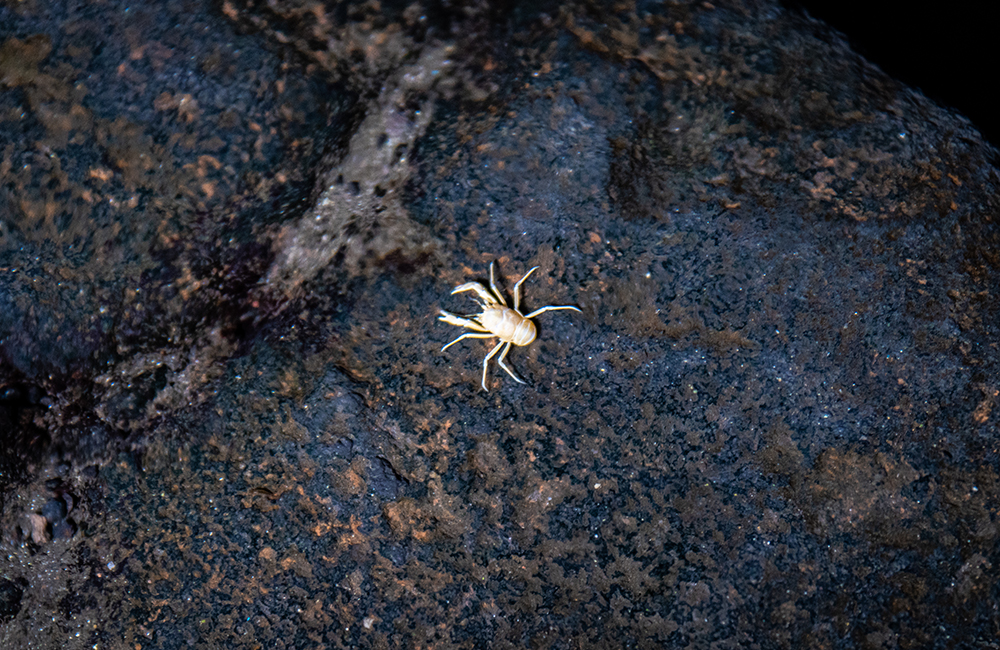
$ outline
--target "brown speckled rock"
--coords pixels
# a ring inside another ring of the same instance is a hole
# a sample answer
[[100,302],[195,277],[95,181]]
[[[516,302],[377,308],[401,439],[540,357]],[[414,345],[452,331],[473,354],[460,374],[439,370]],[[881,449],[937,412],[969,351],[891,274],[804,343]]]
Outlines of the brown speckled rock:
[[[18,24],[0,40],[0,424],[8,441],[0,460],[0,644],[4,647],[225,648],[983,648],[994,642],[998,624],[998,253],[996,153],[970,124],[882,74],[821,25],[768,3],[464,6],[457,8],[230,1],[213,10],[163,3],[132,16],[108,5],[58,23],[30,3],[0,12]],[[540,267],[522,287],[524,306],[579,305],[538,318],[539,338],[507,358],[527,385],[492,367],[488,393],[479,386],[486,343],[474,340],[440,351],[457,333],[435,319],[439,310],[476,310],[454,286],[487,278],[493,260],[506,291],[532,266]]]

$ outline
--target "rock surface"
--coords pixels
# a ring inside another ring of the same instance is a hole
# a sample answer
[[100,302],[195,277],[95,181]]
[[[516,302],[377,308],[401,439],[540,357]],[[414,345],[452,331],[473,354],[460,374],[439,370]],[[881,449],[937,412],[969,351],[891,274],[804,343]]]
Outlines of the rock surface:
[[[475,648],[991,648],[998,628],[998,264],[996,153],[969,123],[886,77],[821,25],[769,3],[469,4],[458,6],[230,2],[200,7],[166,0],[153,6],[21,3],[0,7],[0,620],[0,647],[103,648]],[[487,279],[494,260],[506,291],[531,267],[540,267],[521,288],[525,307],[574,304],[583,310],[543,313],[537,341],[507,358],[526,386],[491,364],[487,393],[479,385],[487,344],[474,340],[439,350],[461,332],[435,319],[439,310],[476,311],[455,285]]]

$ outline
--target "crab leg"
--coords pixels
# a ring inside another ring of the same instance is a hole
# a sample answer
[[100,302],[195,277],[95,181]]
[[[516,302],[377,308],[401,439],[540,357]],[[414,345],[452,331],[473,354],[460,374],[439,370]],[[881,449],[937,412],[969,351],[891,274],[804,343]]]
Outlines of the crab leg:
[[495,281],[494,274],[494,262],[491,262],[490,267],[490,286],[493,292],[499,300],[500,304],[506,307],[506,301],[502,293],[498,287]]
[[486,384],[486,380],[488,365],[489,360],[497,353],[504,344],[504,341],[499,342],[484,359],[483,365],[482,388],[488,392]]
[[441,310],[440,313],[439,320],[454,325],[471,329],[480,332],[486,332],[490,331],[477,322],[466,317],[459,316],[446,311]]
[[538,315],[547,311],[555,310],[568,309],[583,313],[580,309],[574,306],[545,306],[523,317],[529,319],[533,318]]
[[511,343],[508,342],[498,358],[498,365],[503,369],[517,382],[524,384],[525,382],[521,379],[506,365],[505,360],[507,354],[511,348]]
[[514,310],[517,311],[519,310],[520,291],[520,285],[539,267],[537,266],[531,269],[515,284],[513,289],[514,303]]
[[447,348],[464,339],[471,338],[481,339],[488,338],[493,338],[496,336],[491,333],[480,334],[474,333],[465,333],[446,345],[441,349],[442,352],[446,350]]
[[496,298],[491,295],[479,282],[472,282],[457,286],[451,293],[453,295],[461,292],[470,291],[474,291],[482,299],[486,306],[489,306],[498,304]]

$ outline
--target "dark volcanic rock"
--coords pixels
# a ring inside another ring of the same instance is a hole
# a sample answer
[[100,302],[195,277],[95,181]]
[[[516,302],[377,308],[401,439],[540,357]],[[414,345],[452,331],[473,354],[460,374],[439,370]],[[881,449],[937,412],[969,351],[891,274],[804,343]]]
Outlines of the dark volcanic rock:
[[[30,4],[1,10],[0,69],[1,328],[0,421],[16,445],[2,455],[0,637],[13,647],[534,647],[989,648],[998,626],[998,268],[996,153],[970,124],[882,74],[820,24],[767,3],[461,6],[223,2],[219,12],[166,3],[131,17],[105,8],[74,12],[62,23]],[[441,351],[460,331],[435,316],[479,311],[455,285],[488,281],[491,261],[504,292],[537,265],[521,289],[522,306],[578,305],[538,316],[538,339],[507,357],[523,386],[491,362],[484,392],[481,364],[495,342],[465,341]]]
[[20,609],[23,595],[23,585],[8,579],[2,579],[0,582],[0,623],[7,623],[17,614]]
[[[72,373],[94,374],[143,350],[182,346],[200,338],[206,320],[225,324],[224,310],[245,310],[239,303],[267,263],[267,228],[311,195],[317,161],[344,125],[341,115],[351,98],[315,76],[287,75],[281,60],[255,39],[235,34],[227,18],[204,11],[190,12],[184,3],[164,2],[142,7],[124,5],[80,6],[70,2],[0,7],[0,202],[5,212],[0,230],[0,358],[32,381]],[[142,380],[154,393],[163,381],[152,377]]]

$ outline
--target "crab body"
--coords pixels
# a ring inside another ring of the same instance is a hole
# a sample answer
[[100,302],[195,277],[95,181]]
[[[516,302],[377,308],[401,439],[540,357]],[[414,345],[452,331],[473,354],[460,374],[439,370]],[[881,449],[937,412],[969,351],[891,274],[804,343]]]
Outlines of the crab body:
[[477,319],[485,329],[494,334],[502,341],[511,343],[517,346],[527,346],[536,339],[537,331],[533,322],[509,307],[499,306],[497,307],[486,307]]
[[576,306],[546,306],[525,315],[519,311],[520,293],[520,286],[538,267],[531,268],[515,285],[513,291],[513,307],[508,307],[505,299],[495,282],[493,262],[490,266],[490,288],[492,292],[477,282],[463,284],[453,289],[452,294],[468,291],[476,292],[482,313],[462,316],[441,310],[439,320],[472,330],[462,335],[442,348],[442,352],[452,345],[466,338],[497,338],[501,341],[490,351],[483,362],[482,388],[487,391],[486,380],[489,360],[503,347],[497,363],[517,382],[524,383],[504,362],[511,345],[525,346],[534,341],[537,335],[536,327],[531,319],[545,311],[565,309],[580,311]]

